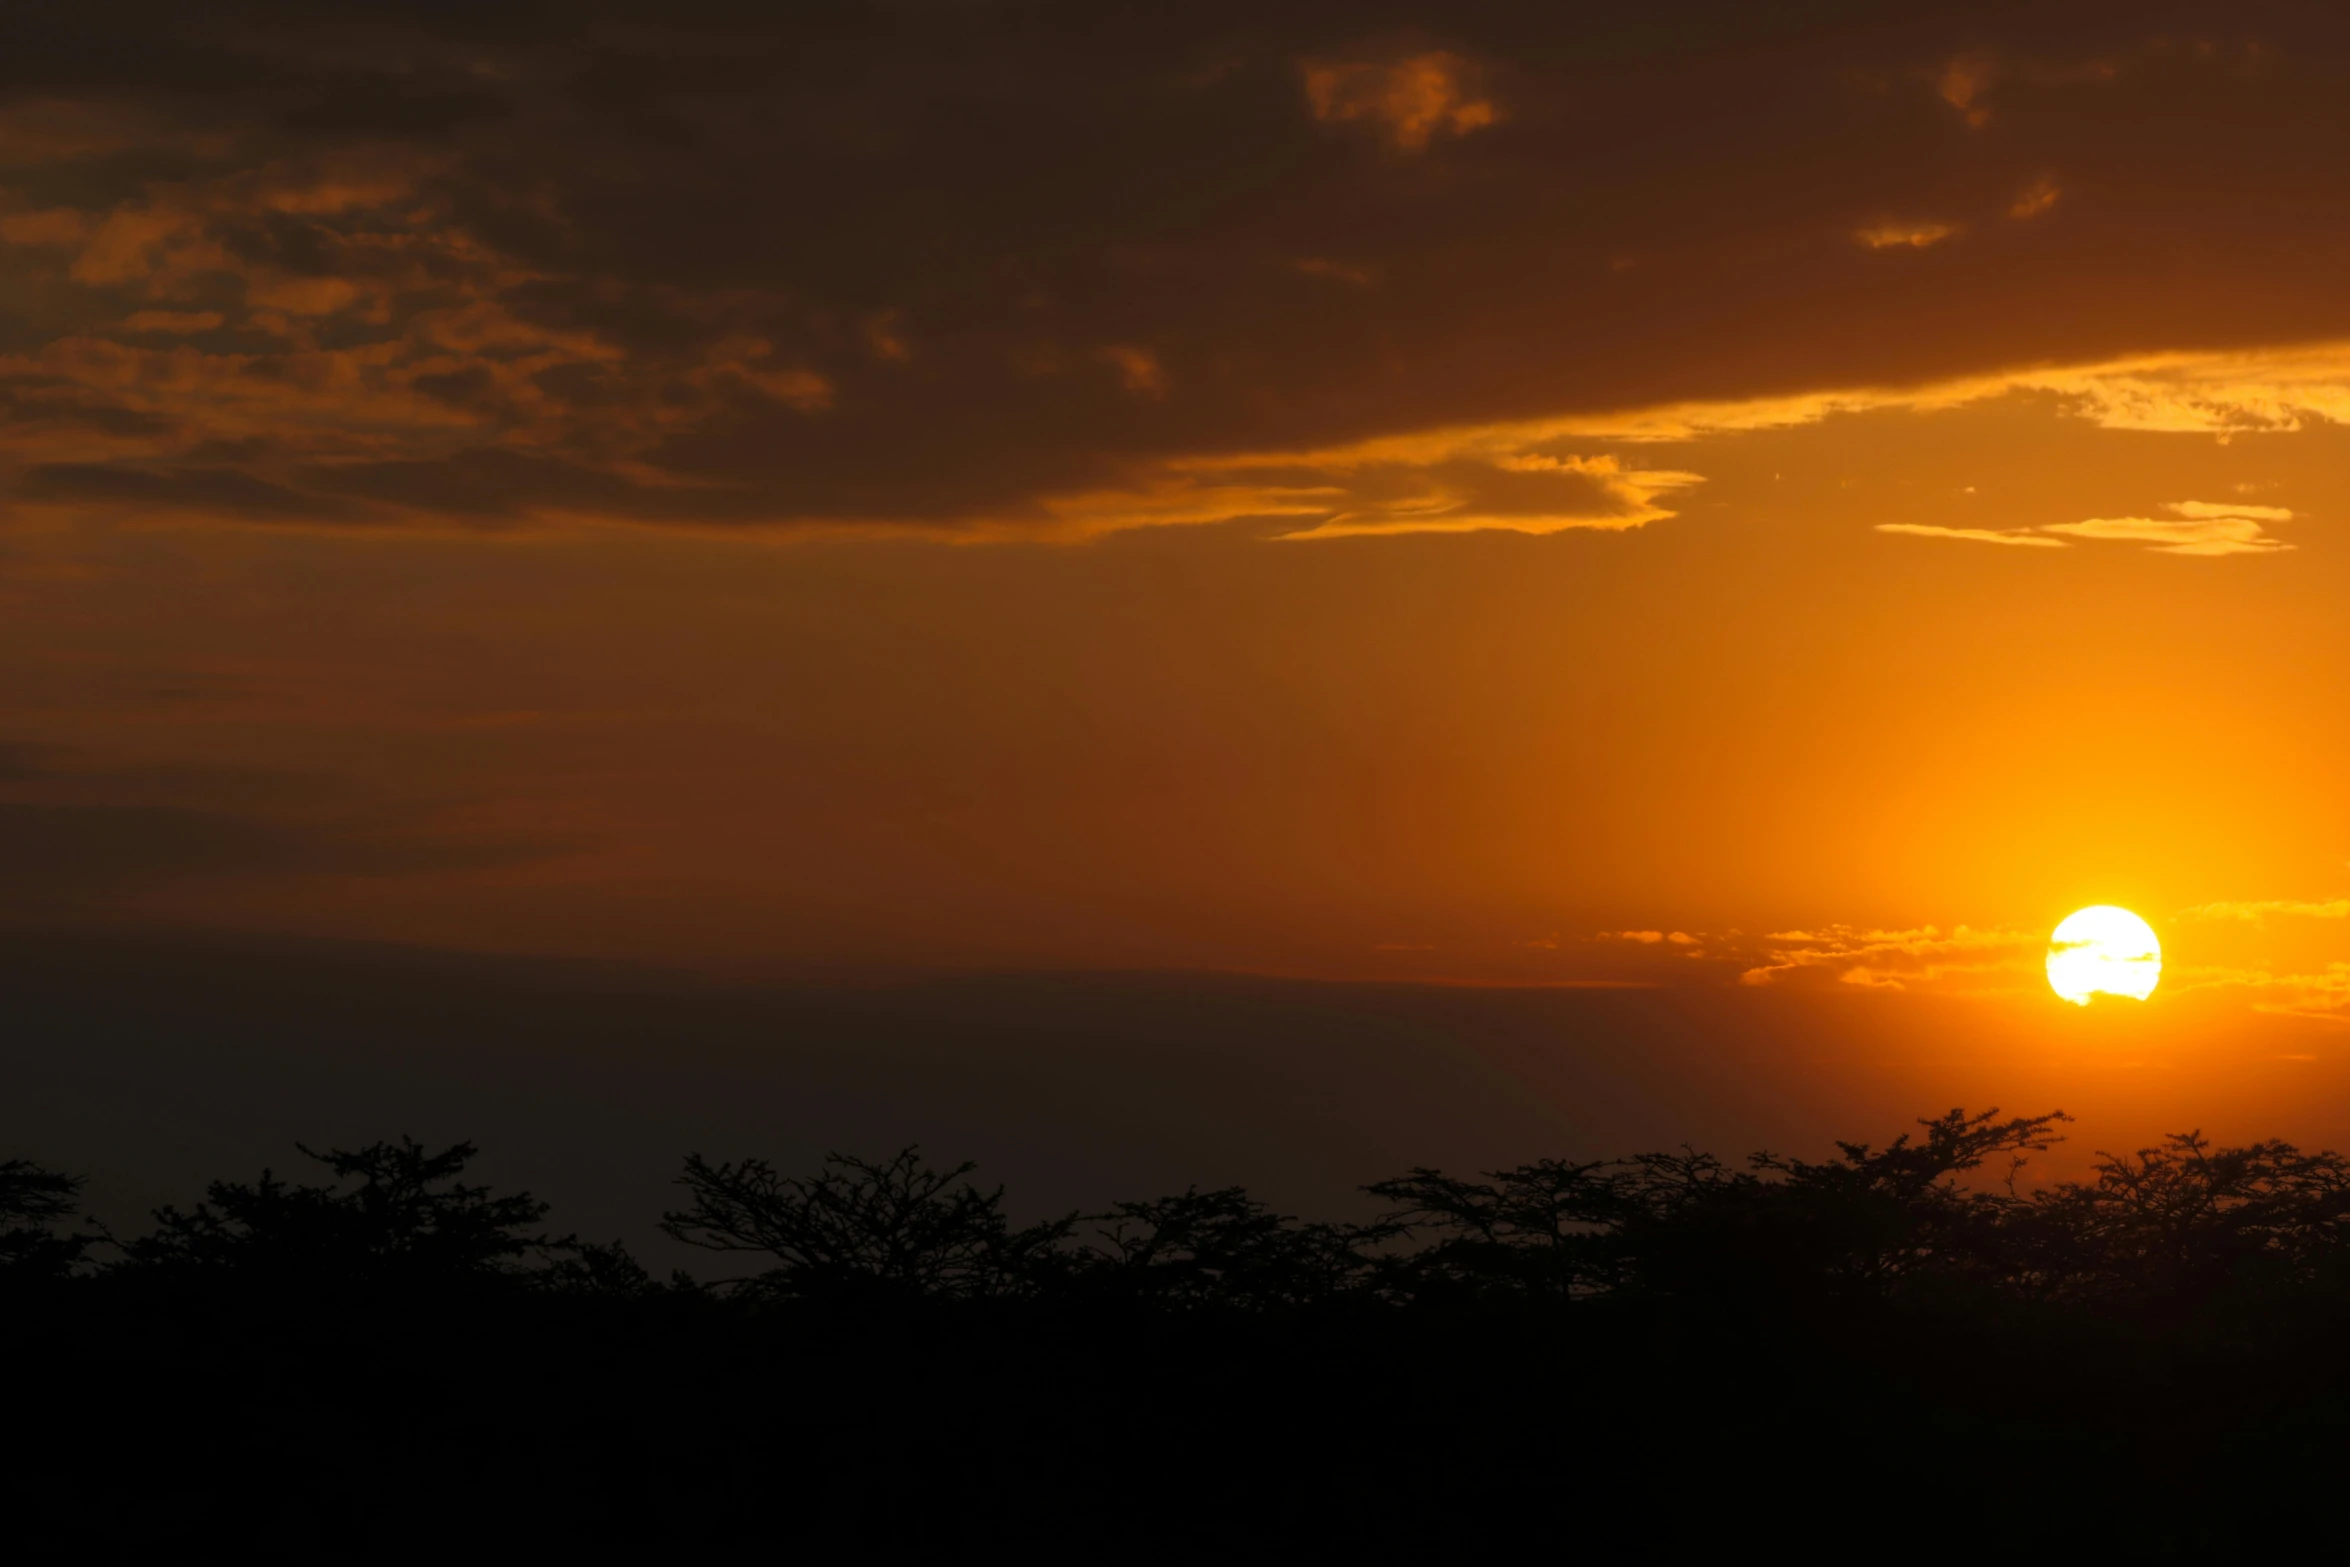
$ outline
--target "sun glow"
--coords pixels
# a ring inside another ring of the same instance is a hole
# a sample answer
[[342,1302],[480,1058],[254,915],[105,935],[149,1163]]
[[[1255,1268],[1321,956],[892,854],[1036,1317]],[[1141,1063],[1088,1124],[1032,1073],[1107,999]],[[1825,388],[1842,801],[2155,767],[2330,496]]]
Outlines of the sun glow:
[[2161,949],[2154,930],[2142,918],[2120,907],[2097,905],[2077,910],[2058,925],[2051,937],[2045,965],[2049,982],[2060,998],[2085,1007],[2095,995],[2111,995],[2143,1000],[2155,990],[2161,975]]

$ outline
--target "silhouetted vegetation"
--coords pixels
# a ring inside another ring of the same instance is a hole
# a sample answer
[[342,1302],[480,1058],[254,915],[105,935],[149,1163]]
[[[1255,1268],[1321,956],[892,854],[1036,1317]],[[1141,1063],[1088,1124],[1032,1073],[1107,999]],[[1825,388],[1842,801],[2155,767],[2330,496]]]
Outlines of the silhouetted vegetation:
[[459,1527],[542,1544],[965,1547],[1413,1559],[1477,1555],[1502,1530],[1540,1522],[1555,1554],[1666,1555],[1703,1543],[1835,1542],[1884,1514],[1945,1531],[1998,1528],[2163,1556],[2237,1547],[2313,1500],[2293,1478],[2350,1452],[2350,1160],[2272,1142],[2220,1149],[2195,1133],[2097,1161],[2086,1180],[2033,1185],[2025,1160],[2053,1146],[2065,1117],[1951,1113],[1881,1146],[1848,1142],[1819,1162],[1759,1153],[1736,1165],[1691,1149],[1598,1162],[1542,1161],[1466,1177],[1424,1168],[1364,1188],[1377,1209],[1346,1223],[1285,1216],[1236,1188],[1186,1192],[1022,1223],[969,1166],[835,1155],[804,1176],[755,1160],[687,1159],[663,1231],[722,1260],[719,1278],[655,1280],[620,1248],[548,1233],[546,1203],[465,1181],[475,1149],[400,1142],[310,1154],[317,1178],[222,1181],[120,1242],[76,1219],[81,1181],[19,1161],[0,1165],[0,1255],[23,1428],[48,1434],[17,1479],[72,1510],[91,1550],[190,1541],[240,1519],[336,1560]]
[[60,1232],[60,1225],[74,1215],[76,1199],[83,1183],[80,1179],[37,1167],[25,1160],[0,1161],[0,1278],[16,1283],[60,1278],[80,1261],[96,1236]]

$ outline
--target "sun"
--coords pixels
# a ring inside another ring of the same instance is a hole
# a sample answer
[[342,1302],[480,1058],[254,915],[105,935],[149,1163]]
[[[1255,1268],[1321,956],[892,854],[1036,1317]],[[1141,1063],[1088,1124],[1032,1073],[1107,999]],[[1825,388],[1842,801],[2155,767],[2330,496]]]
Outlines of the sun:
[[2082,908],[2064,919],[2052,933],[2045,966],[2050,985],[2060,997],[2077,1005],[2087,1005],[2093,996],[2102,994],[2143,1000],[2152,993],[2161,978],[2161,950],[2155,932],[2142,918],[2120,907],[2101,905]]

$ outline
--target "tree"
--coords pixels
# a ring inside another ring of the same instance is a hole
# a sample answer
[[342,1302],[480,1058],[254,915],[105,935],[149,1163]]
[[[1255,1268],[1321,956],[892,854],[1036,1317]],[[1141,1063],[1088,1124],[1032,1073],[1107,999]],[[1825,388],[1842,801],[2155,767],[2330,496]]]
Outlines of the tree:
[[1086,1277],[1117,1292],[1158,1304],[1190,1307],[1217,1305],[1257,1309],[1308,1304],[1342,1297],[1365,1283],[1371,1265],[1363,1249],[1399,1233],[1393,1224],[1355,1226],[1305,1222],[1278,1214],[1237,1186],[1120,1205],[1092,1218],[1097,1230],[1079,1259]]
[[2350,1291],[2350,1162],[2332,1151],[2309,1154],[2276,1139],[2233,1148],[2214,1148],[2200,1132],[2187,1132],[2128,1156],[2100,1153],[2094,1181],[2062,1185],[2038,1196],[2033,1216],[2045,1234],[2050,1295],[2087,1302],[2180,1307],[2277,1299],[2291,1293]]
[[928,1167],[911,1144],[884,1162],[831,1153],[815,1177],[782,1178],[764,1159],[715,1164],[691,1155],[678,1182],[692,1197],[686,1208],[663,1215],[662,1229],[676,1240],[711,1251],[768,1259],[768,1267],[721,1283],[722,1288],[772,1297],[901,1296],[985,1297],[1025,1292],[1055,1267],[1055,1253],[1076,1224],[1076,1215],[1015,1230],[1002,1211],[1003,1188],[983,1191],[966,1179],[977,1166],[969,1161],[944,1170]]
[[56,1226],[75,1215],[82,1178],[63,1175],[18,1158],[0,1162],[0,1275],[15,1280],[60,1277],[70,1270],[97,1236],[59,1234]]
[[1583,1163],[1545,1160],[1489,1173],[1483,1182],[1463,1180],[1424,1166],[1364,1190],[1394,1206],[1387,1219],[1393,1233],[1430,1238],[1386,1260],[1383,1271],[1390,1288],[1412,1295],[1495,1292],[1564,1299],[1606,1290],[1620,1282],[1623,1228],[1636,1210],[1635,1165],[1620,1161]]
[[1905,1134],[1884,1147],[1840,1142],[1838,1158],[1813,1163],[1757,1152],[1740,1171],[1694,1149],[1589,1163],[1543,1160],[1466,1181],[1426,1167],[1365,1189],[1394,1205],[1389,1221],[1414,1243],[1382,1260],[1383,1279],[1391,1292],[1408,1297],[1491,1294],[1566,1300],[1621,1293],[1708,1301],[1884,1297],[1931,1279],[1989,1283],[2004,1274],[2000,1227],[2021,1199],[1964,1188],[1955,1179],[2004,1153],[2016,1157],[2051,1146],[2063,1112],[2001,1121],[1997,1109],[1971,1116],[1959,1110],[1922,1122],[1923,1138]]
[[271,1280],[352,1285],[441,1283],[528,1274],[527,1262],[584,1251],[575,1238],[553,1239],[537,1231],[549,1206],[526,1193],[500,1195],[458,1179],[478,1150],[466,1141],[435,1152],[406,1137],[398,1143],[378,1143],[356,1150],[300,1151],[333,1173],[332,1184],[288,1184],[266,1169],[254,1185],[213,1181],[203,1202],[187,1213],[171,1207],[156,1210],[156,1230],[125,1247],[129,1267]]
[[1641,1171],[1624,1237],[1626,1283],[1649,1293],[1700,1299],[1881,1301],[1931,1288],[2003,1288],[2012,1269],[2002,1230],[2021,1202],[2011,1193],[1964,1187],[1956,1180],[2003,1154],[2011,1157],[2011,1176],[2026,1154],[2053,1147],[2064,1112],[2002,1120],[1996,1108],[1971,1116],[1959,1109],[1921,1122],[1922,1140],[1905,1133],[1884,1147],[1839,1141],[1839,1158],[1814,1162],[1757,1152],[1745,1173],[1696,1172],[1689,1158],[1651,1156],[1631,1162]]

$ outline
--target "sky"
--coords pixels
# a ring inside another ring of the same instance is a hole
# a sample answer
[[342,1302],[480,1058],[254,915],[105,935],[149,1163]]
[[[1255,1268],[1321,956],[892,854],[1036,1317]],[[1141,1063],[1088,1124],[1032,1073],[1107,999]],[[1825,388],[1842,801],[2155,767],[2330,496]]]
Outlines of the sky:
[[[781,7],[681,4],[19,7],[0,19],[0,921],[10,929],[274,936],[661,966],[739,981],[990,972],[1219,971],[1325,982],[1703,991],[1730,1052],[1740,995],[1852,1003],[1887,1054],[1963,1003],[1998,1063],[2098,1050],[2171,1073],[2167,1118],[2255,1076],[2280,1117],[2326,1103],[2350,1016],[2350,546],[2349,121],[2350,21],[2311,6],[911,3]],[[2157,996],[2073,1013],[2040,978],[2049,930],[2092,902],[2142,913],[2166,952]]]

